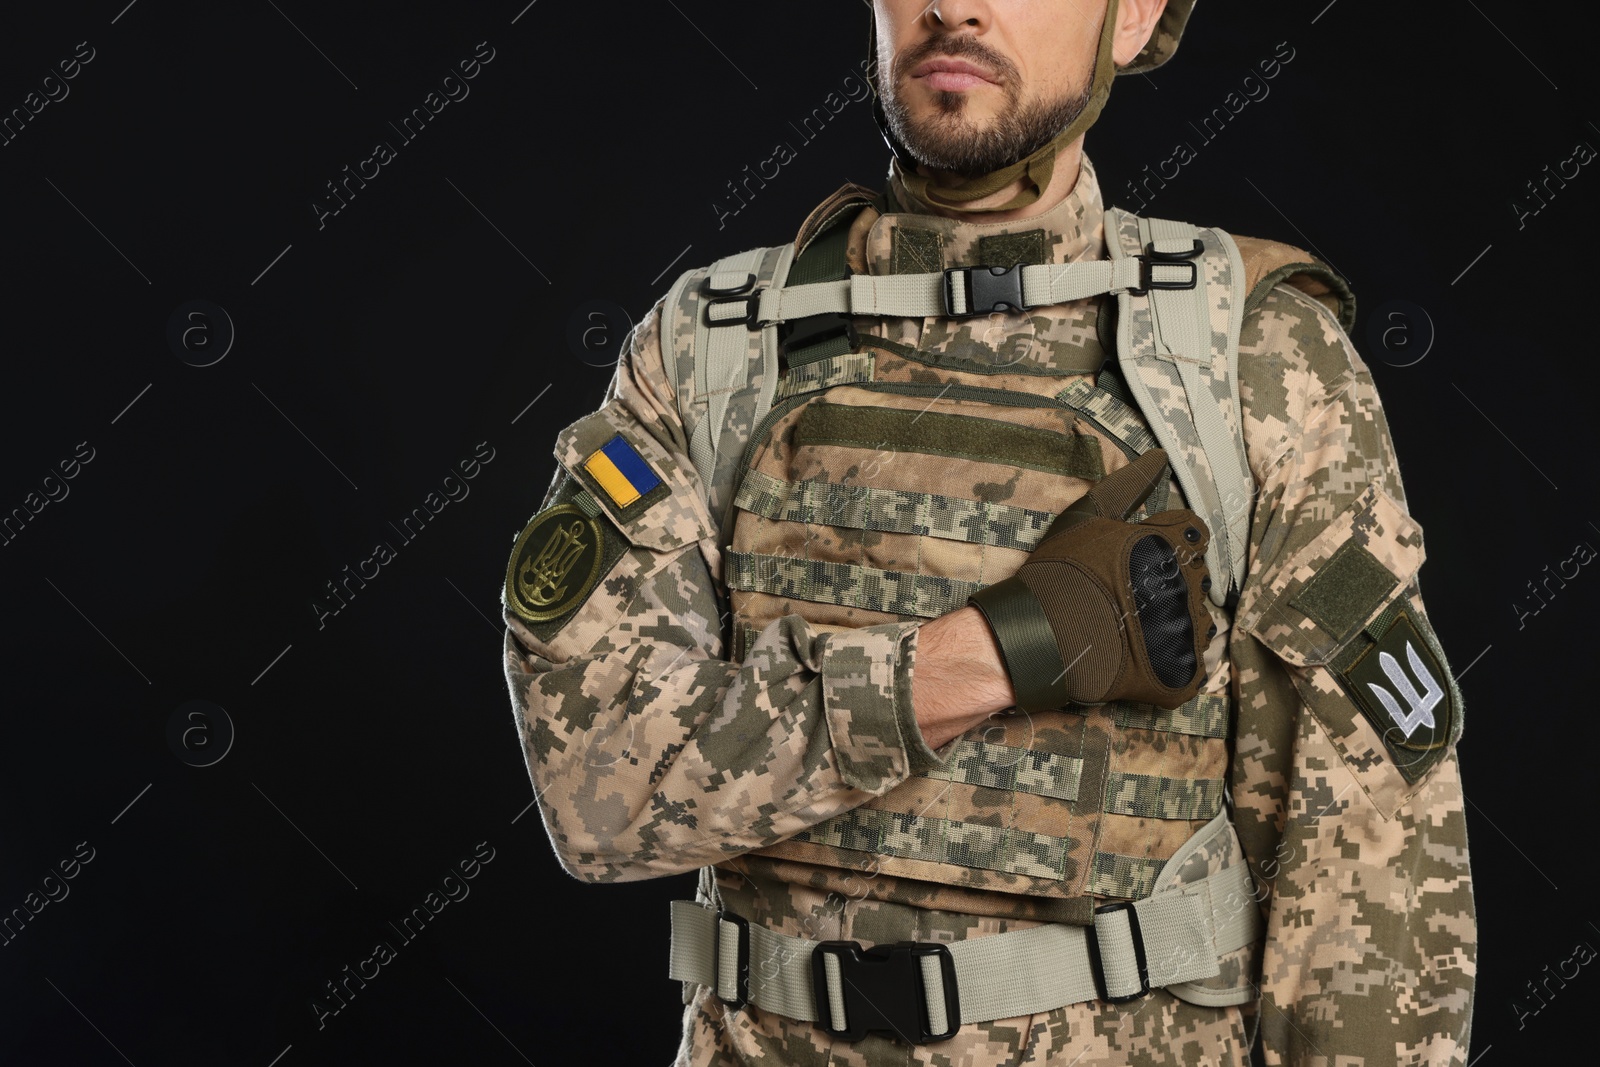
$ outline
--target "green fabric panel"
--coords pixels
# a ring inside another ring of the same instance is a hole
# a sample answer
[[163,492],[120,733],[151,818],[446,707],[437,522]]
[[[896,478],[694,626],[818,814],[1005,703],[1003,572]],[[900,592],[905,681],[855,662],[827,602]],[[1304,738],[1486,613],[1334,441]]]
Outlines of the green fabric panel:
[[911,617],[933,618],[965,606],[968,597],[979,588],[979,583],[911,572],[892,571],[858,565],[773,555],[729,551],[726,555],[727,571],[726,584],[730,589],[758,592],[799,600],[860,608]]
[[1223,738],[1227,736],[1230,723],[1230,701],[1228,697],[1211,694],[1201,694],[1175,709],[1163,709],[1150,704],[1130,703],[1116,703],[1112,705],[1115,722],[1121,727],[1212,738]]
[[[785,285],[796,285],[840,280],[849,277],[848,238],[852,222],[859,212],[859,207],[855,211],[841,210],[821,234],[813,238],[792,264]],[[845,355],[853,349],[847,336],[837,336],[799,347],[784,346],[783,358],[787,367],[798,367]]]
[[1220,779],[1182,779],[1111,771],[1107,779],[1104,810],[1108,812],[1145,818],[1191,820],[1210,820],[1222,809],[1224,782]]
[[734,502],[735,506],[768,519],[848,529],[909,534],[1031,551],[1055,517],[1050,512],[951,496],[846,484],[817,479],[786,483],[757,470],[748,471]]
[[1058,378],[1069,375],[1093,373],[1105,363],[1105,351],[1096,344],[1088,343],[1075,347],[1070,353],[1055,350],[1048,364],[1029,360],[1017,363],[989,363],[968,359],[949,353],[927,353],[913,346],[887,338],[864,335],[860,339],[863,346],[882,349],[908,360],[943,369],[988,375],[1023,375]]
[[813,238],[791,266],[785,285],[790,286],[838,280],[848,276],[847,247],[850,224],[857,213],[841,213],[834,222],[821,234]]
[[913,226],[899,225],[892,231],[890,273],[895,274],[918,274],[938,272],[944,270],[943,251],[944,236],[937,231],[922,229]]
[[795,447],[826,444],[891,451],[940,455],[1038,470],[1095,480],[1105,476],[1098,440],[1090,436],[1069,435],[970,416],[818,403],[806,409],[795,432]]
[[1087,891],[1094,894],[1117,898],[1139,899],[1152,895],[1156,879],[1165,861],[1105,852],[1096,852],[1093,858]]
[[983,236],[979,239],[977,253],[978,262],[983,265],[1010,267],[1017,264],[1033,265],[1046,263],[1045,234],[1041,228],[1014,234],[996,234]]
[[1340,546],[1329,560],[1288,603],[1323,627],[1335,641],[1341,641],[1392,595],[1399,582],[1392,572],[1355,540],[1349,540]]
[[811,842],[838,848],[1057,880],[1063,879],[1067,850],[1065,839],[988,825],[862,807],[829,819],[795,836],[794,840]]
[[1077,799],[1083,766],[1083,759],[1019,747],[960,739],[955,743],[942,772],[930,777],[934,780],[959,782],[970,785],[1020,792],[1070,801]]
[[784,352],[785,364],[790,368],[803,367],[824,360],[833,359],[848,354],[853,350],[848,335],[839,335],[797,348],[786,348]]

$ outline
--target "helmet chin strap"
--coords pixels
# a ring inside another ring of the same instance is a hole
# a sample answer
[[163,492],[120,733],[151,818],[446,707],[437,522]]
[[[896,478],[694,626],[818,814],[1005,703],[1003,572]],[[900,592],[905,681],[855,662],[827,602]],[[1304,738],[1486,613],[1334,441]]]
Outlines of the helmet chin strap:
[[[908,191],[924,202],[948,210],[971,213],[1009,211],[1036,203],[1050,182],[1059,151],[1083,135],[1094,124],[1108,98],[1116,71],[1111,49],[1119,0],[1109,0],[1097,47],[1091,92],[1084,108],[1070,124],[1045,145],[1028,156],[998,170],[948,183],[935,184],[930,177],[919,172],[917,161],[893,133],[878,99],[873,107],[880,128],[894,155],[898,176]],[[992,196],[1021,179],[1025,187],[1003,204],[978,207],[973,203]],[[881,94],[874,77],[874,89]]]

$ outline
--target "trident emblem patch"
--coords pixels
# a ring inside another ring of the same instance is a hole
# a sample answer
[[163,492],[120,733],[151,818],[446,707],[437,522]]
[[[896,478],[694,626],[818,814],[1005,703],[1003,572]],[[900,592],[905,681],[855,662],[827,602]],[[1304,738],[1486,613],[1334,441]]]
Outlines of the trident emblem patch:
[[601,534],[596,521],[573,504],[561,504],[536,515],[516,540],[506,575],[505,602],[520,618],[533,623],[547,622],[571,611],[585,598],[599,577],[601,554]]

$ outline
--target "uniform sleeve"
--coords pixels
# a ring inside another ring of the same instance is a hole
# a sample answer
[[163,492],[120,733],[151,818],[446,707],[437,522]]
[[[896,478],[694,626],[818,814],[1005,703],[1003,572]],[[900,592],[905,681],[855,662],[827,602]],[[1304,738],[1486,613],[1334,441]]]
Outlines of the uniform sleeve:
[[1280,284],[1246,320],[1239,359],[1246,442],[1258,492],[1252,528],[1249,568],[1230,641],[1238,709],[1232,783],[1236,822],[1259,887],[1266,927],[1257,1020],[1264,1059],[1268,1064],[1465,1064],[1475,972],[1476,927],[1462,794],[1455,749],[1461,730],[1461,697],[1424,611],[1416,575],[1423,559],[1422,530],[1408,512],[1390,435],[1369,371],[1332,315],[1311,298]]
[[[564,429],[557,440],[558,473],[540,513],[573,502],[598,512],[599,576],[579,604],[556,603],[566,613],[548,621],[514,607],[515,552],[505,599],[504,669],[524,754],[547,832],[565,869],[585,881],[622,881],[680,873],[774,843],[890,789],[912,773],[940,762],[922,741],[911,707],[910,680],[916,645],[916,625],[904,622],[826,633],[794,615],[777,620],[754,641],[741,663],[726,659],[726,618],[717,575],[722,556],[661,357],[659,305],[631,339],[600,410]],[[559,559],[559,552],[537,552],[543,529],[536,515],[523,562]],[[661,483],[627,505],[629,485],[613,497],[619,473],[638,487]],[[583,580],[574,567],[561,588],[574,598]],[[598,473],[589,459],[604,450]],[[582,517],[569,511],[580,537]]]

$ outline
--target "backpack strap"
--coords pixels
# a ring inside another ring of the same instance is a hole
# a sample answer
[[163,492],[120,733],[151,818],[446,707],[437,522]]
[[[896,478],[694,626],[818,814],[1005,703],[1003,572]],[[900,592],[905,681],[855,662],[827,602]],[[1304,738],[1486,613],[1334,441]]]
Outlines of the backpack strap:
[[750,437],[769,412],[784,370],[851,351],[855,340],[847,314],[829,312],[765,321],[757,313],[763,293],[784,291],[787,286],[835,283],[848,279],[847,241],[851,223],[872,200],[865,189],[847,185],[812,213],[794,244],[741,252],[679,276],[663,304],[673,322],[662,326],[662,351],[668,379],[677,384],[677,406],[688,440],[689,455],[705,489],[712,514],[719,517],[721,544],[731,535],[736,471]]
[[748,436],[769,410],[778,377],[777,326],[762,326],[753,319],[754,303],[762,289],[785,282],[793,257],[793,245],[744,251],[680,276],[666,297],[664,309],[673,319],[663,323],[661,346],[668,379],[677,385],[677,407],[688,441],[689,456],[704,488],[712,514],[722,519],[719,544],[727,541],[733,487],[729,484]]
[[1206,560],[1214,579],[1209,597],[1221,607],[1232,603],[1243,583],[1254,483],[1243,441],[1238,381],[1238,343],[1244,307],[1245,273],[1239,249],[1227,233],[1170,220],[1143,218],[1113,207],[1104,216],[1106,242],[1113,263],[1139,260],[1192,263],[1197,277],[1194,285],[1158,284],[1117,292],[1117,355],[1124,382],[1168,456],[1187,503],[1206,521],[1212,532]]

